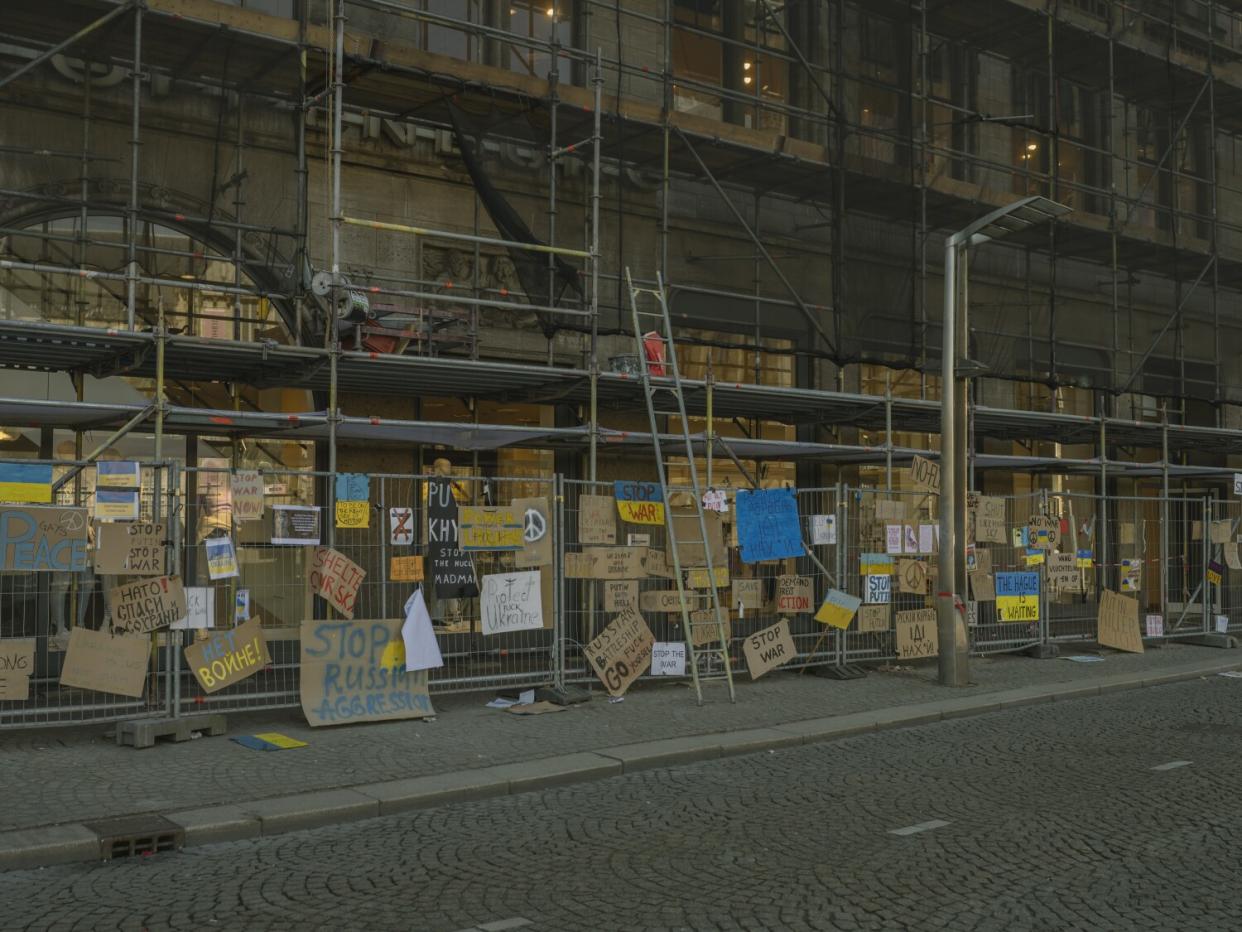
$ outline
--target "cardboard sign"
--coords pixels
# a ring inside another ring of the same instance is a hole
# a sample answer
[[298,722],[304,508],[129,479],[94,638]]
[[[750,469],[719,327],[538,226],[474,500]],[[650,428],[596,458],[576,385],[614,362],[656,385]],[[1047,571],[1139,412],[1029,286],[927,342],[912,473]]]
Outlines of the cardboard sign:
[[812,515],[811,520],[811,541],[813,545],[833,545],[837,543],[836,522],[836,515]]
[[[700,527],[697,512],[686,512],[682,510],[674,510],[672,520],[678,559],[682,568],[706,566],[708,562],[704,554],[703,533]],[[712,512],[704,513],[704,524],[707,530],[708,552],[711,564],[716,567],[727,567],[728,561],[723,532],[723,521],[720,514]]]
[[515,567],[520,568],[532,568],[552,565],[553,560],[554,540],[548,499],[542,497],[513,499],[512,506],[522,517],[523,537],[523,548],[515,553]]
[[777,578],[776,599],[776,611],[783,614],[796,613],[808,613],[812,610],[813,592],[813,579],[808,576],[781,575]]
[[[653,590],[642,592],[639,597],[639,607],[643,612],[660,613],[681,613],[682,599],[681,593],[676,590]],[[686,597],[688,608],[697,609],[699,605],[698,599],[688,593]]]
[[1209,535],[1209,542],[1213,544],[1222,544],[1228,542],[1230,539],[1232,528],[1231,522],[1228,518],[1221,520],[1215,520],[1210,523]]
[[632,609],[625,609],[598,636],[586,645],[585,652],[588,660],[609,694],[613,696],[623,695],[629,687],[650,665],[655,638],[642,617]]
[[370,525],[370,518],[371,508],[369,502],[364,500],[336,500],[334,506],[335,526],[339,529],[368,529]]
[[977,602],[995,601],[996,597],[996,590],[992,575],[982,571],[976,571],[968,574],[968,579],[973,600]]
[[36,640],[32,638],[0,638],[0,701],[23,701],[29,699],[29,677],[34,673]]
[[[690,613],[690,642],[695,648],[704,647],[720,648],[721,644],[720,632],[717,626],[715,612],[709,608]],[[726,644],[730,642],[732,637],[731,628],[731,620],[723,611],[720,619],[723,630],[723,637]]]
[[774,625],[761,630],[746,638],[743,647],[743,652],[752,680],[756,680],[777,667],[794,659],[798,653],[790,632],[788,619],[782,619]]
[[941,472],[940,464],[916,455],[912,459],[910,471],[912,484],[915,490],[938,495],[940,492]]
[[928,576],[927,565],[924,561],[904,559],[896,562],[896,575],[898,583],[898,592],[908,594],[927,595],[927,582]]
[[614,494],[618,513],[621,519],[629,523],[649,525],[663,525],[665,521],[665,506],[663,490],[658,483],[617,481],[614,486]]
[[579,497],[578,524],[578,532],[579,542],[583,544],[595,544],[614,545],[616,541],[616,524],[617,508],[614,500],[611,496],[584,494]]
[[525,630],[541,629],[543,625],[541,570],[527,571],[483,576],[480,598],[481,626],[483,635],[487,636]]
[[309,546],[318,546],[321,538],[321,521],[320,508],[316,506],[274,505],[272,509],[273,513],[273,529],[271,541],[272,545]]
[[875,520],[883,522],[892,521],[903,521],[906,515],[905,503],[900,500],[890,500],[877,498],[874,502],[873,508]]
[[0,571],[44,571],[77,572],[88,567],[88,537],[87,516],[85,508],[26,507],[0,507]]
[[909,660],[933,657],[938,656],[938,635],[936,609],[925,608],[909,611],[896,612],[896,654],[898,659]]
[[428,558],[432,582],[436,597],[443,599],[477,597],[478,588],[472,559],[458,548],[458,504],[453,493],[453,481],[447,478],[428,478],[427,483]]
[[1007,544],[1008,540],[1005,527],[1005,499],[979,495],[976,500],[974,511],[975,542]]
[[647,548],[637,547],[589,547],[583,551],[592,561],[589,577],[597,579],[637,579],[646,577],[646,560],[648,552]]
[[1028,538],[1028,546],[1034,549],[1049,551],[1057,548],[1060,542],[1060,518],[1053,515],[1032,515],[1029,519],[1027,524]]
[[1056,592],[1081,592],[1083,588],[1083,577],[1073,553],[1049,553],[1047,561],[1047,578],[1050,589]]
[[390,557],[389,578],[391,582],[421,582],[424,578],[424,565],[422,556],[409,556],[405,557]]
[[414,532],[413,509],[409,507],[393,507],[389,509],[390,545],[395,546],[407,546],[413,544],[414,538]]
[[330,605],[347,618],[352,619],[358,590],[366,575],[364,570],[342,553],[331,548],[320,546],[313,551],[308,580],[311,593],[321,596]]
[[891,610],[889,605],[860,605],[857,612],[858,623],[857,628],[858,633],[874,633],[887,632],[890,627],[890,618]]
[[656,676],[684,676],[686,672],[686,642],[657,642],[653,644],[652,654],[651,675]]
[[709,571],[706,567],[702,567],[685,570],[685,587],[693,589],[723,588],[730,584],[730,574],[727,566],[715,566]]
[[126,575],[141,576],[162,575],[165,571],[165,525],[144,522],[140,523],[108,523],[96,525],[95,571],[102,575]]
[[111,615],[113,631],[119,634],[145,634],[179,621],[187,616],[187,605],[181,580],[177,577],[163,576],[119,586],[109,590],[107,597]]
[[230,476],[232,514],[235,523],[262,519],[264,508],[264,487],[261,474],[256,470],[238,470]]
[[1016,572],[1012,573],[996,573],[994,579],[997,614],[999,620],[1003,622],[1034,622],[1040,619],[1039,576],[1038,572]]
[[490,551],[518,551],[524,546],[523,516],[512,506],[459,506],[459,548],[465,552]]
[[603,593],[604,611],[610,613],[620,612],[628,608],[637,609],[639,596],[639,584],[637,580],[608,580],[603,583]]
[[1102,645],[1128,652],[1143,653],[1144,651],[1139,625],[1137,600],[1109,590],[1101,590],[1098,614],[1098,642]]
[[23,503],[50,503],[52,499],[53,466],[49,464],[5,462],[0,464],[0,501]]
[[312,727],[362,722],[426,717],[435,714],[427,690],[427,671],[407,672],[401,619],[383,620],[327,621],[303,620],[300,632],[300,699],[305,716]]
[[887,604],[891,602],[891,587],[892,577],[888,575],[869,575],[864,578],[864,587],[865,603],[870,604]]
[[815,620],[843,630],[847,628],[857,612],[861,604],[861,599],[835,589],[831,589],[827,593],[823,602],[814,616]]
[[793,489],[739,490],[736,495],[736,531],[743,562],[750,563],[801,556],[806,552],[802,540],[795,493]]
[[594,570],[595,559],[593,555],[585,553],[565,552],[563,560],[564,575],[566,579],[590,579]]
[[106,631],[97,631],[81,626],[72,629],[59,680],[61,685],[138,698],[143,695],[148,665],[150,642],[146,637],[122,635],[115,636]]
[[674,573],[665,551],[648,548],[645,563],[647,576],[670,579],[674,579]]
[[226,535],[222,537],[209,538],[204,541],[209,577],[212,581],[240,576],[236,554],[232,539]]
[[236,628],[217,631],[205,640],[196,641],[184,649],[184,656],[204,692],[211,694],[234,684],[265,668],[270,662],[260,619],[256,618]]
[[741,611],[752,610],[760,610],[763,605],[763,579],[745,579],[733,578],[730,599],[730,606]]

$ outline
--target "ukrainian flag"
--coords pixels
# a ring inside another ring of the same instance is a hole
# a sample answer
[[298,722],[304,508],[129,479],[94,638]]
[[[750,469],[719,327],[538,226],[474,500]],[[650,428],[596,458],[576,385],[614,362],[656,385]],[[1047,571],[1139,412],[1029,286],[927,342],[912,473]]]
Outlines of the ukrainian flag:
[[0,462],[0,502],[49,503],[53,500],[51,487],[53,467],[49,464]]

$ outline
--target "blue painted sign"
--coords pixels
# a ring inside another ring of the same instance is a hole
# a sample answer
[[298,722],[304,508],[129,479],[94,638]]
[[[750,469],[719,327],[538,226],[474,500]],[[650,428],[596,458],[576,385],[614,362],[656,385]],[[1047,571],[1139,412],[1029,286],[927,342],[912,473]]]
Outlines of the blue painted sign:
[[340,473],[336,475],[335,492],[336,501],[369,501],[369,476],[365,474],[353,473]]
[[85,570],[88,565],[86,509],[82,508],[14,507],[0,509],[0,571],[58,571],[73,572]]
[[803,556],[805,552],[801,534],[795,493],[792,488],[747,491],[739,490],[736,494],[737,535],[743,562],[749,563]]
[[1004,622],[1039,621],[1039,574],[1035,572],[995,573],[996,608],[999,620]]
[[665,523],[665,507],[662,487],[657,483],[650,482],[616,481],[614,485],[614,495],[619,515],[622,520],[629,523],[653,525],[661,525]]

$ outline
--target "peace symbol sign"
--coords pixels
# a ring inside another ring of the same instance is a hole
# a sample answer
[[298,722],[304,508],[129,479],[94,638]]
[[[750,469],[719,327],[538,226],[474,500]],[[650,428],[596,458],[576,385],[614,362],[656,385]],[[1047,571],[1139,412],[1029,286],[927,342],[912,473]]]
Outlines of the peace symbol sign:
[[83,529],[85,522],[83,512],[75,509],[65,511],[60,517],[60,524],[62,529],[66,531],[77,531]]
[[524,542],[531,543],[541,540],[545,536],[547,529],[545,516],[537,509],[529,508],[524,512],[523,527]]

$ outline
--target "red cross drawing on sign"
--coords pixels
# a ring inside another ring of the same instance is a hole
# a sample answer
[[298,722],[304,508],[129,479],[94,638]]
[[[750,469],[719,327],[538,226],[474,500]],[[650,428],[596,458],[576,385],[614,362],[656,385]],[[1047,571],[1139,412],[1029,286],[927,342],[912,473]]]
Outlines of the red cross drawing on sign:
[[391,508],[390,513],[391,541],[393,545],[411,544],[413,540],[413,531],[412,522],[413,512],[411,508]]

